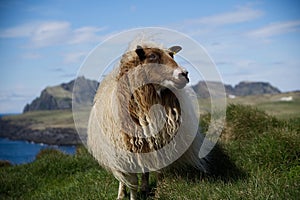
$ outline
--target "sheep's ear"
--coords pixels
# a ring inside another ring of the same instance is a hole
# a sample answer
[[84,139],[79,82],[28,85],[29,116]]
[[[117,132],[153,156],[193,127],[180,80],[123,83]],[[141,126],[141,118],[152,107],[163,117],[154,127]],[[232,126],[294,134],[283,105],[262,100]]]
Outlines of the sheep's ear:
[[177,46],[173,46],[168,49],[168,50],[172,52],[174,55],[179,52],[182,48],[183,47]]
[[141,61],[145,59],[146,58],[145,53],[142,47],[138,45],[137,46],[137,47],[135,51],[139,57],[139,58]]

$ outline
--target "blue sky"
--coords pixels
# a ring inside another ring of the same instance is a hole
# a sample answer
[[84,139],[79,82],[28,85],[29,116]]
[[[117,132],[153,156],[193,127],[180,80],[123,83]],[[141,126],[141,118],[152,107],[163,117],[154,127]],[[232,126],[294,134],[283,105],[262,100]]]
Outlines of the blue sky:
[[283,91],[300,90],[300,1],[266,1],[262,0],[254,1],[204,1],[161,1],[157,0],[147,1],[78,1],[53,0],[49,1],[25,1],[1,0],[0,6],[0,113],[21,112],[25,104],[31,102],[45,87],[67,82],[75,78],[81,64],[89,52],[98,44],[109,36],[128,29],[152,26],[163,27],[173,29],[189,35],[203,46],[214,61],[225,83],[234,85],[241,81],[266,81],[276,86]]

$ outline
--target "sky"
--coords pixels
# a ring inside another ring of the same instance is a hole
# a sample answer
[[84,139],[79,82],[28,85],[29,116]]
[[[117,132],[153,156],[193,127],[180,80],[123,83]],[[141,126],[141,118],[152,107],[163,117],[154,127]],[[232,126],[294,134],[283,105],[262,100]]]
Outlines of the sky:
[[161,1],[157,0],[147,1],[130,0],[90,1],[76,0],[26,1],[0,0],[0,113],[20,113],[26,104],[36,98],[45,87],[57,85],[74,79],[82,63],[91,50],[110,36],[129,29],[147,27],[160,27],[172,29],[188,35],[202,45],[215,63],[224,83],[234,85],[242,81],[260,81],[269,82],[284,92],[300,89],[300,2],[296,0],[276,1],[278,0],[236,1],[231,0],[225,1]]

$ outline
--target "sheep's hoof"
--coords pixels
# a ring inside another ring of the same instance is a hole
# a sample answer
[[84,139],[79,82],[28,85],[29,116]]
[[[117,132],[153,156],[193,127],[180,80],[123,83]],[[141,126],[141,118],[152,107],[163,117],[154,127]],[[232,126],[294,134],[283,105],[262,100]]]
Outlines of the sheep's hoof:
[[146,199],[149,195],[150,191],[149,188],[145,188],[147,189],[142,189],[141,191],[141,195],[142,199]]

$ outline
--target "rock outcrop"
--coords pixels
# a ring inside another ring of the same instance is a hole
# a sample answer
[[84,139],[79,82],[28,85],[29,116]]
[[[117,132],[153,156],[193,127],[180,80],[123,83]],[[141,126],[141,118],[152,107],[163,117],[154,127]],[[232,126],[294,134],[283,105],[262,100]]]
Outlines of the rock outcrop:
[[88,104],[92,103],[94,95],[99,83],[96,81],[90,80],[83,77],[79,77],[75,80],[73,80],[68,83],[64,83],[57,86],[48,87],[42,91],[40,96],[35,99],[29,104],[26,105],[23,110],[24,114],[26,112],[40,110],[51,110],[72,109],[72,95],[74,87],[75,81],[78,83],[76,89],[76,94],[75,102],[82,104]]
[[265,94],[277,94],[282,92],[277,88],[271,85],[270,83],[266,82],[240,82],[239,84],[234,87],[234,90],[233,95],[240,96],[258,95]]
[[[227,96],[229,95],[240,96],[257,95],[270,94],[276,94],[281,93],[281,91],[269,83],[265,82],[241,82],[234,87],[230,86],[232,85],[224,84],[225,91]],[[200,98],[208,98],[211,96],[210,92],[214,94],[212,95],[217,95],[222,92],[222,83],[218,82],[209,81],[205,82],[206,81],[201,81],[197,83],[199,84],[194,85],[193,88]],[[207,89],[210,88],[211,90]]]
[[0,118],[0,137],[8,138],[14,140],[24,140],[33,142],[38,143],[52,144],[59,145],[72,145],[81,144],[81,141],[75,129],[73,128],[61,128],[49,127],[42,129],[31,129],[28,124],[24,125],[16,124],[9,120],[7,120]]

